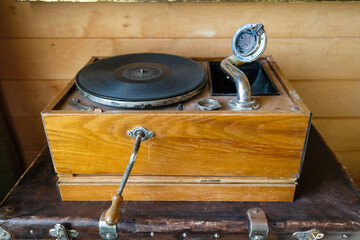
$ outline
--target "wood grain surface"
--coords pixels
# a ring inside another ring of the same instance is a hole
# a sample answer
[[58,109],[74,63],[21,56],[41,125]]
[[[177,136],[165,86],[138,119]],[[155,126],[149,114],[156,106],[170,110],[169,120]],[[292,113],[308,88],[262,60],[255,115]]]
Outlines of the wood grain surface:
[[118,174],[124,171],[134,141],[124,133],[139,125],[154,132],[156,137],[142,143],[136,166],[133,170],[132,174],[159,175],[218,175],[251,176],[272,176],[289,177],[298,174],[308,122],[308,116],[299,114],[280,115],[260,114],[252,116],[242,116],[221,114],[207,115],[192,113],[161,113],[105,114],[83,114],[79,115],[47,114],[43,115],[49,141],[57,171],[61,173],[86,174]]
[[[212,39],[208,38],[189,38],[137,39],[126,38],[106,39],[96,38],[94,39],[0,39],[0,79],[71,79],[81,69],[91,56],[110,56],[130,53],[153,52],[173,54],[188,57],[226,57],[232,54],[231,49],[231,38]],[[360,69],[355,63],[360,61],[360,56],[353,52],[360,52],[360,38],[346,38],[342,39],[324,38],[270,38],[264,55],[272,55],[288,79],[360,79]]]
[[[296,177],[289,178],[281,177],[245,177],[223,176],[166,176],[134,175],[130,175],[127,183],[132,184],[149,184],[153,183],[160,184],[180,184],[178,183],[186,184],[215,184],[213,183],[222,184],[293,184],[297,181]],[[71,184],[69,183],[76,184],[118,184],[121,182],[123,175],[78,175],[70,174],[58,173],[58,183]]]
[[[274,185],[268,184],[264,185],[260,184],[178,184],[128,184],[125,189],[123,195],[125,201],[289,201],[293,201],[295,188],[295,184],[280,184]],[[82,201],[91,200],[108,201],[118,189],[118,185],[114,185],[68,184],[59,184],[59,188],[61,195],[63,201]]]
[[42,3],[18,3],[12,0],[1,0],[0,5],[0,13],[6,21],[0,21],[0,37],[7,38],[153,38],[231,38],[236,30],[243,24],[250,22],[263,23],[270,38],[349,38],[360,37],[360,33],[354,29],[360,29],[360,5],[356,3],[312,3],[308,4],[298,3],[218,3],[214,4],[200,3],[183,4],[175,3],[133,3],[129,4],[123,3],[54,3],[50,4]]

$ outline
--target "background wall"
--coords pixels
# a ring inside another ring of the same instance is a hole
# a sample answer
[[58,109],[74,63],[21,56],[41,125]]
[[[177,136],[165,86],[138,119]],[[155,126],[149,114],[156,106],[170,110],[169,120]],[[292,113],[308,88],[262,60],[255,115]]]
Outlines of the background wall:
[[19,152],[26,166],[31,162],[46,142],[40,117],[40,112],[89,59],[92,55],[105,56],[138,52],[159,52],[182,55],[188,57],[225,57],[231,54],[231,38],[238,27],[249,22],[264,23],[269,38],[266,53],[272,55],[310,109],[314,114],[314,124],[325,138],[329,145],[351,174],[356,182],[360,183],[360,26],[360,3],[343,2],[331,3],[28,3],[11,0],[0,0],[0,84],[1,104]]

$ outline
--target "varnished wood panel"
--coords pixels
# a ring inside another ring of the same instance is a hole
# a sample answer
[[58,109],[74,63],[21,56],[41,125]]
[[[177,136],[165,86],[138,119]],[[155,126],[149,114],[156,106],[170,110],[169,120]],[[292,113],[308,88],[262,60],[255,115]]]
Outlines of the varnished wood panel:
[[[127,53],[150,52],[156,52],[180,55],[187,57],[226,57],[232,54],[231,49],[231,38],[227,39],[26,39],[0,39],[0,79],[70,79],[81,69],[91,56],[110,56]],[[305,38],[297,39],[290,38],[286,39],[269,39],[265,55],[271,54],[282,70],[287,78],[292,79],[360,79],[360,69],[355,63],[360,61],[360,54],[353,54],[360,51],[360,39],[315,39]],[[331,48],[331,55],[328,54]]]
[[[262,185],[260,184],[127,184],[124,190],[123,195],[125,201],[293,201],[293,197],[295,189],[295,184]],[[78,184],[59,184],[59,188],[61,195],[63,201],[83,201],[90,200],[109,201],[117,191],[118,185],[112,185]]]
[[[212,176],[158,176],[130,175],[128,179],[127,183],[132,184],[215,184],[213,183],[220,184],[294,184],[297,180],[296,176],[292,178],[264,177],[254,177]],[[121,182],[123,175],[78,175],[58,173],[58,183],[70,184],[118,184]]]
[[1,102],[5,111],[5,115],[8,117],[32,117],[39,118],[41,112],[45,107],[64,87],[69,81],[67,80],[0,80],[0,94],[2,97]]
[[81,3],[41,4],[19,3],[14,0],[0,0],[0,16],[7,21],[0,21],[0,37],[10,38],[195,38],[231,38],[236,30],[240,25],[250,22],[263,23],[270,38],[301,38],[360,37],[360,32],[354,29],[360,29],[360,3],[313,3],[309,4],[255,3],[224,3],[208,4],[204,3],[180,4],[153,3],[149,4],[143,3],[119,4],[96,3],[88,4]]
[[118,174],[124,172],[134,141],[126,135],[126,131],[130,130],[137,126],[141,126],[155,133],[155,137],[142,143],[137,162],[132,173],[143,175],[212,175],[296,177],[299,169],[308,122],[307,114],[281,114],[277,113],[269,114],[248,114],[241,116],[234,114],[217,113],[201,114],[194,112],[174,112],[170,113],[156,112],[141,113],[137,112],[127,113],[120,113],[113,114],[62,114],[50,113],[43,116],[52,153],[56,167],[58,173],[91,174]]
[[360,151],[360,118],[315,118],[312,122],[319,131],[333,151]]
[[314,115],[314,117],[335,117],[339,116],[346,117],[360,117],[360,94],[359,95],[360,87],[360,80],[344,80],[341,79],[337,80],[301,80],[291,81],[296,90],[307,106]]

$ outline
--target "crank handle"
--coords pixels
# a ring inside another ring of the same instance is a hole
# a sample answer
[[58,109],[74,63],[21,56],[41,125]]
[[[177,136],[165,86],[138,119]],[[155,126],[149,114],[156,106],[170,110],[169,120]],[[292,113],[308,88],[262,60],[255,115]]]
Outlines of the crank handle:
[[108,225],[113,226],[111,225],[116,225],[119,220],[120,220],[121,216],[120,206],[123,201],[123,197],[121,195],[115,194],[112,199],[112,203],[110,207],[106,212],[105,217],[105,221]]
[[112,226],[116,225],[120,219],[121,215],[120,206],[123,201],[122,193],[129,177],[134,164],[137,157],[141,142],[146,140],[154,136],[154,133],[149,131],[141,127],[137,127],[132,130],[127,132],[127,135],[135,138],[135,143],[128,163],[126,168],[118,191],[116,195],[114,195],[112,199],[112,203],[110,207],[106,212],[105,217],[105,221],[107,225]]

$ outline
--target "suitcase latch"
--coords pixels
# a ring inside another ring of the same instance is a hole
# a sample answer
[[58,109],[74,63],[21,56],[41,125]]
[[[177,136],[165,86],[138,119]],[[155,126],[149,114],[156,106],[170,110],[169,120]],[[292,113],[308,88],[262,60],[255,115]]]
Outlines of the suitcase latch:
[[77,231],[73,230],[67,230],[64,226],[60,224],[56,224],[54,229],[50,229],[49,233],[51,236],[56,237],[56,240],[70,240],[79,236],[79,234]]
[[247,213],[250,223],[250,229],[249,238],[252,240],[263,240],[267,238],[269,229],[268,224],[267,218],[265,213],[262,209],[258,208],[252,208],[247,211]]
[[101,216],[99,222],[99,228],[100,236],[104,239],[110,240],[113,239],[117,239],[119,235],[118,236],[116,225],[108,225],[105,220],[106,211],[104,211]]
[[310,229],[312,230],[301,232],[296,232],[293,234],[293,238],[297,240],[315,240],[322,239],[324,236],[325,235],[316,229]]

